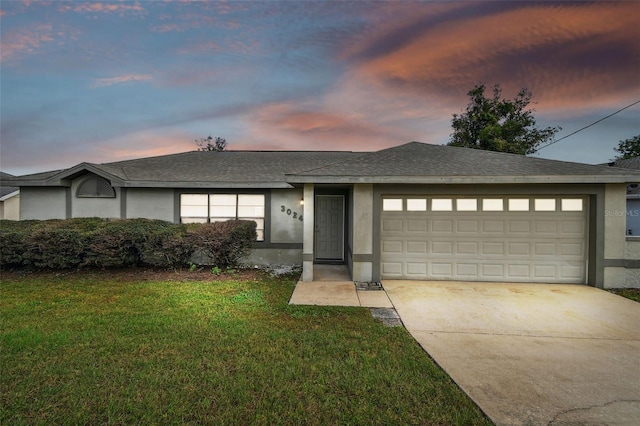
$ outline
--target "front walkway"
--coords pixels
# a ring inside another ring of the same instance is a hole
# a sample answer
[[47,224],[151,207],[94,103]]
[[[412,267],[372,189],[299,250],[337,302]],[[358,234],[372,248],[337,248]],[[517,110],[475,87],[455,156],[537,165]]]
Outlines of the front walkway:
[[350,280],[346,265],[314,265],[314,281],[310,282],[298,281],[289,303],[295,305],[351,306],[377,308],[394,308],[391,302],[384,290],[358,290],[354,282]]

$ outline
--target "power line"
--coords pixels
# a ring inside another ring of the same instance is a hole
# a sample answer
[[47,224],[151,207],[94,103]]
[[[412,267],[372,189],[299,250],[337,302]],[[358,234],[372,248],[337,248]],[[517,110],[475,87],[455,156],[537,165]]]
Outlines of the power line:
[[640,103],[640,100],[637,101],[618,110],[592,123],[569,134],[551,142],[537,149],[538,151],[565,139],[576,134],[576,133],[580,132],[601,122],[608,118],[609,118],[639,103]]

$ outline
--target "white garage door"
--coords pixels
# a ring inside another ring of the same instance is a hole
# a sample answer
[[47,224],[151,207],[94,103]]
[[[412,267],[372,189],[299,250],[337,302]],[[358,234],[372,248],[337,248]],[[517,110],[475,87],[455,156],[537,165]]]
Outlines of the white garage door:
[[570,283],[584,283],[586,275],[587,217],[585,197],[572,196],[563,197],[481,196],[475,197],[437,196],[383,196],[381,240],[381,274],[383,279],[417,279],[479,281]]

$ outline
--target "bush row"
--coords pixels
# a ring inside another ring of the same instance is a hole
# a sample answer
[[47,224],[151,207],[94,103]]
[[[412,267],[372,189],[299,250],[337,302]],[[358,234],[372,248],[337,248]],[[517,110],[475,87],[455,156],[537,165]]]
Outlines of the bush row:
[[226,267],[235,265],[238,260],[249,253],[256,238],[256,223],[251,221],[231,221],[208,224],[175,224],[159,220],[139,219],[123,219],[77,218],[64,220],[26,221],[0,221],[0,265],[1,269],[34,268],[63,269],[89,267],[126,267],[147,265],[151,266],[174,267],[188,264],[196,252],[206,264]]

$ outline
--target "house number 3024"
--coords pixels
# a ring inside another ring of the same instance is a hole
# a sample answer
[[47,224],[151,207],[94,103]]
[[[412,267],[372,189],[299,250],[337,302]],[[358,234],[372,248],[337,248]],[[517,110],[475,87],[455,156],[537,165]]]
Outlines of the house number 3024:
[[289,208],[283,205],[281,205],[281,212],[285,213],[289,216],[292,216],[293,219],[298,219],[299,221],[303,221],[303,216],[301,215],[297,212],[293,211]]

